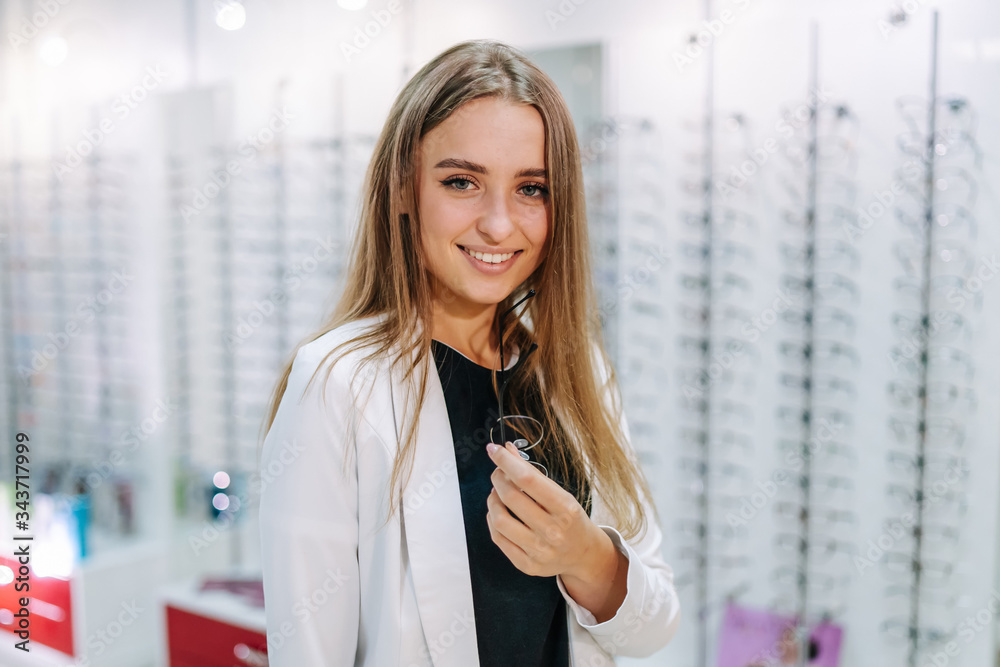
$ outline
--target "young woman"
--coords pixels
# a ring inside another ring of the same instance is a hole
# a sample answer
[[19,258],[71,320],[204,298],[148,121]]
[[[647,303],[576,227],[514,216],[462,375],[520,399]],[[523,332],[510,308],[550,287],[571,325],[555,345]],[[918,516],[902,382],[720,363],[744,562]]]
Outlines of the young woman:
[[672,572],[661,558],[658,517],[630,442],[616,376],[602,347],[591,269],[578,141],[567,106],[552,81],[518,51],[498,42],[474,41],[453,46],[424,66],[400,92],[381,133],[367,175],[360,222],[343,295],[330,320],[298,348],[275,390],[261,460],[260,528],[271,667],[344,666],[611,665],[614,655],[647,656],[671,641],[680,619]]

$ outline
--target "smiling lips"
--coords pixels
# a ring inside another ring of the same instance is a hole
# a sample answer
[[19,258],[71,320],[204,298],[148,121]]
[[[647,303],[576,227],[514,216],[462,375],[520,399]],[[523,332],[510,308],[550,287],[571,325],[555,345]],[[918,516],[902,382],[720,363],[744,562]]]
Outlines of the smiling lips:
[[458,246],[467,254],[484,263],[493,265],[500,264],[505,262],[522,251],[518,251],[513,253],[493,254],[471,251],[461,246]]

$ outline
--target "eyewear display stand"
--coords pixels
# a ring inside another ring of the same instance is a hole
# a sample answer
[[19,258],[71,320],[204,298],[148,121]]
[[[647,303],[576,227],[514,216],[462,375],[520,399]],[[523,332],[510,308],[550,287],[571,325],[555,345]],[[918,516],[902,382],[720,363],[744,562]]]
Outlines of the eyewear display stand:
[[619,302],[617,278],[620,274],[622,248],[619,239],[620,228],[616,208],[620,204],[614,181],[623,129],[620,119],[607,118],[580,133],[582,171],[586,196],[586,211],[588,231],[594,264],[593,269],[601,322],[606,347],[616,363],[619,347],[618,342],[621,335],[619,318],[612,316],[618,310]]
[[[19,568],[14,552],[14,535],[32,535],[30,654],[14,649],[13,623],[0,624],[3,644],[0,660],[4,665],[62,665],[69,659],[95,659],[94,637],[122,610],[120,598],[107,592],[122,589],[141,601],[165,562],[154,541],[142,539],[150,531],[136,494],[150,478],[144,463],[149,451],[123,444],[122,437],[142,422],[131,310],[139,299],[134,258],[134,158],[127,156],[110,156],[96,150],[70,169],[53,171],[53,159],[32,160],[15,157],[0,166],[0,365],[3,369],[0,476],[13,487],[16,463],[25,463],[30,500],[28,528],[15,525],[12,488],[0,522],[4,567]],[[153,631],[153,617],[139,617],[119,640],[101,647],[101,663],[114,667],[142,663]],[[21,431],[29,436],[27,462],[15,459],[15,435]],[[0,590],[0,608],[15,610],[17,593],[9,583]]]
[[14,434],[23,431],[44,447],[30,447],[32,492],[60,495],[79,499],[77,559],[90,552],[87,536],[91,525],[99,531],[99,543],[135,533],[136,487],[141,478],[137,461],[143,453],[124,450],[120,437],[139,421],[136,372],[129,352],[131,306],[135,289],[132,241],[128,231],[130,209],[128,184],[132,158],[110,158],[94,153],[66,173],[54,174],[49,162],[15,159],[2,167],[3,218],[0,224],[0,302],[3,306],[0,317],[5,408],[0,414],[3,426],[3,480],[14,480]]
[[659,233],[662,228],[663,185],[657,180],[663,172],[659,149],[662,139],[656,126],[646,117],[613,116],[604,119],[581,134],[581,157],[587,191],[587,225],[597,232],[589,235],[595,259],[593,272],[597,289],[598,311],[606,348],[617,370],[628,417],[629,434],[639,462],[644,466],[655,496],[658,476],[650,471],[658,462],[663,440],[662,428],[659,424],[668,371],[664,362],[665,346],[661,333],[666,327],[666,307],[663,301],[665,274],[669,261]]
[[[933,14],[928,99],[923,101],[900,100],[898,107],[909,127],[898,143],[906,158],[918,157],[922,172],[896,210],[898,218],[913,236],[913,245],[902,245],[896,252],[906,275],[896,281],[897,300],[909,308],[892,315],[899,342],[889,356],[901,378],[889,384],[889,397],[895,413],[889,420],[900,449],[889,451],[889,466],[894,478],[887,491],[898,513],[888,519],[886,528],[901,515],[909,518],[905,537],[883,557],[884,572],[891,581],[885,592],[897,615],[882,622],[882,631],[906,645],[907,667],[925,664],[931,654],[956,639],[954,621],[963,615],[957,607],[958,594],[949,586],[961,534],[959,525],[968,505],[962,485],[969,474],[966,428],[975,400],[971,385],[974,367],[966,346],[970,331],[962,312],[966,299],[957,307],[950,297],[972,271],[971,244],[976,232],[972,214],[977,178],[968,161],[978,168],[979,152],[975,144],[972,110],[966,99],[938,95],[939,42],[937,9]],[[972,302],[969,308],[977,308],[979,302],[963,289]]]
[[[665,363],[666,345],[662,334],[667,328],[667,309],[664,298],[669,259],[659,231],[663,228],[662,200],[665,196],[662,184],[656,180],[663,171],[659,153],[662,137],[657,128],[647,117],[617,117],[605,122],[597,136],[611,135],[603,155],[607,156],[609,173],[623,179],[617,186],[612,180],[598,186],[608,194],[600,198],[606,203],[595,212],[615,228],[614,253],[598,264],[602,289],[599,311],[601,319],[611,324],[617,338],[606,343],[619,371],[633,443],[641,464],[656,466],[663,441],[661,421],[663,399],[668,383],[668,369]],[[629,165],[631,177],[626,179],[620,165]],[[654,474],[648,478],[654,485],[658,477]],[[588,205],[588,218],[595,213]]]
[[[291,141],[279,134],[250,160],[233,145],[216,146],[199,154],[170,157],[170,187],[173,211],[171,245],[171,305],[174,327],[166,339],[173,341],[170,359],[173,391],[180,403],[177,438],[176,496],[179,516],[226,525],[243,517],[258,491],[250,476],[257,471],[257,450],[263,422],[274,384],[297,344],[326,319],[335,298],[351,232],[347,224],[374,138],[341,134],[325,139]],[[246,565],[242,531],[229,531],[228,566],[236,568]],[[216,187],[211,175],[222,173],[235,161],[242,169],[223,187]]]
[[[745,118],[741,113],[720,114],[716,112],[714,45],[705,46],[704,108],[701,122],[688,128],[700,141],[699,149],[684,155],[693,176],[682,182],[681,190],[693,203],[682,215],[693,240],[681,242],[681,293],[678,356],[681,373],[681,474],[684,503],[681,520],[677,522],[682,542],[677,583],[678,591],[690,590],[694,603],[695,666],[712,666],[715,638],[726,603],[738,600],[750,587],[749,558],[745,542],[748,531],[727,521],[749,491],[751,475],[747,464],[752,452],[752,376],[744,367],[758,358],[753,345],[738,334],[741,325],[752,317],[744,308],[752,294],[751,267],[755,253],[739,237],[755,225],[753,219],[743,211],[753,188],[742,187],[722,199],[716,187],[718,157],[744,156],[750,151]],[[712,2],[705,1],[705,16],[712,18]]]
[[14,328],[15,276],[21,269],[15,265],[12,237],[14,226],[17,222],[17,209],[14,193],[19,190],[17,174],[20,162],[14,161],[7,166],[0,191],[0,199],[7,201],[8,206],[0,210],[0,371],[4,380],[0,385],[0,400],[3,406],[0,415],[0,422],[4,427],[3,433],[8,434],[0,445],[0,474],[5,479],[10,479],[13,471],[14,450],[9,435],[15,432],[18,424],[18,392],[14,382],[18,362],[16,348],[17,335]]
[[858,269],[857,251],[839,239],[844,212],[852,209],[857,121],[848,106],[819,101],[818,29],[812,25],[809,113],[804,142],[796,135],[783,148],[791,173],[784,183],[789,207],[784,213],[788,231],[795,237],[781,248],[786,270],[780,283],[794,305],[783,313],[784,327],[793,334],[779,343],[779,353],[788,369],[781,372],[779,381],[788,402],[777,409],[783,459],[798,462],[787,471],[790,479],[784,486],[791,496],[774,504],[779,526],[790,526],[775,536],[777,549],[792,562],[775,567],[773,584],[780,592],[773,606],[797,619],[795,664],[804,667],[817,649],[814,628],[844,614],[847,602],[841,599],[847,580],[845,557],[853,554],[853,536],[848,532],[857,519],[849,509],[854,484],[846,469],[856,456],[846,440],[852,426],[847,403],[855,394],[849,376],[858,364],[858,354],[848,341],[853,333],[852,309],[859,293],[851,274]]

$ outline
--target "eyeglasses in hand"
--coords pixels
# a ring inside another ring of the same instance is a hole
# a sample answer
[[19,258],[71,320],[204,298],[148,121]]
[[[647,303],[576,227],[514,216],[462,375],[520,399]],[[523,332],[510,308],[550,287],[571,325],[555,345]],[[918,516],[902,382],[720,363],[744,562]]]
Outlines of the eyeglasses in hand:
[[[547,469],[542,464],[530,460],[527,451],[538,445],[544,437],[544,428],[541,422],[534,418],[522,415],[504,415],[503,406],[503,396],[511,375],[517,372],[531,354],[539,347],[533,341],[530,347],[510,370],[506,372],[503,350],[504,321],[509,314],[527,299],[536,295],[536,290],[530,289],[528,294],[501,315],[498,320],[501,362],[501,381],[498,394],[499,417],[490,429],[490,441],[503,446],[511,440],[519,452],[521,458],[530,463],[548,477]],[[499,433],[500,441],[496,442],[494,433]]]

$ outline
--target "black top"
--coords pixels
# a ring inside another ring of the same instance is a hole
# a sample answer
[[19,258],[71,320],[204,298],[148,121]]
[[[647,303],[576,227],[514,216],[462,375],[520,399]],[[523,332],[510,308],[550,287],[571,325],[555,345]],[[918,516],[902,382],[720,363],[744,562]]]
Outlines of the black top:
[[[497,398],[492,385],[491,370],[475,363],[444,343],[433,339],[432,346],[446,403],[454,441],[468,551],[480,663],[483,667],[536,666],[570,667],[566,612],[567,607],[557,587],[556,577],[534,577],[519,571],[492,539],[487,521],[487,499],[493,487],[491,477],[496,466],[484,448],[490,440],[490,427],[498,416]],[[539,461],[544,441],[528,453],[533,460]],[[583,484],[589,508],[589,490],[584,479]],[[562,482],[548,466],[557,482]]]

